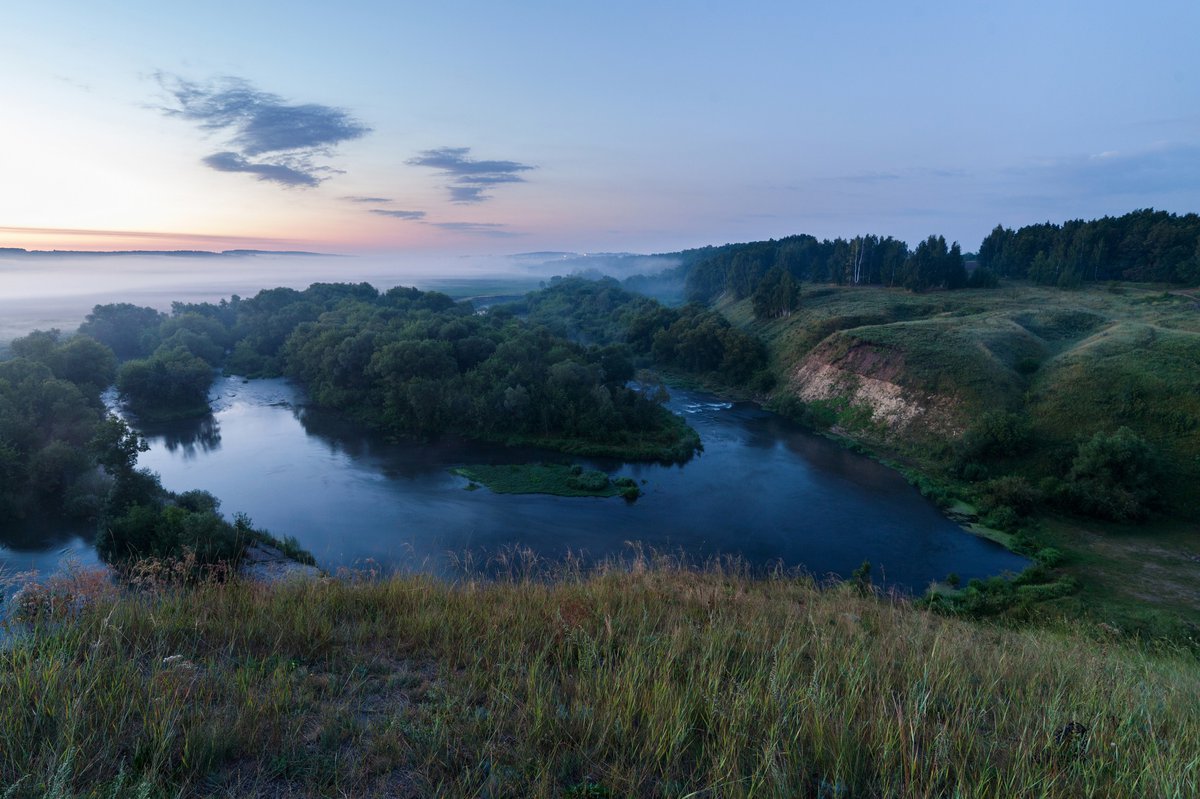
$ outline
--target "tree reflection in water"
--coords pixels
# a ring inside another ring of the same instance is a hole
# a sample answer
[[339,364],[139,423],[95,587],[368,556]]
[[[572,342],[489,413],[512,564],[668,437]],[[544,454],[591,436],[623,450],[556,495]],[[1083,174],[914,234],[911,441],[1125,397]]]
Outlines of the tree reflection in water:
[[144,427],[142,432],[146,438],[161,442],[170,453],[182,452],[184,459],[192,459],[199,453],[210,453],[219,450],[221,446],[221,436],[219,423],[212,414],[202,417],[176,421],[166,424]]

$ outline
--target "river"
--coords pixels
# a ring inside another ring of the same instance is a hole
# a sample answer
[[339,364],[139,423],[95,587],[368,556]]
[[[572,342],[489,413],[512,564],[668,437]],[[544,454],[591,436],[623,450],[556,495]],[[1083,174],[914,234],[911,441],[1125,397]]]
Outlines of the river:
[[[888,585],[920,592],[932,581],[955,571],[965,580],[1022,568],[1025,561],[991,542],[968,534],[941,514],[896,472],[748,403],[727,403],[707,394],[675,389],[669,407],[700,431],[705,451],[683,466],[583,460],[588,465],[645,482],[639,500],[496,494],[486,490],[467,491],[467,481],[448,472],[451,467],[464,464],[564,460],[560,454],[447,439],[432,443],[388,443],[332,414],[305,406],[302,393],[286,381],[224,377],[213,386],[213,415],[202,420],[139,428],[151,445],[139,463],[158,472],[169,490],[207,489],[221,499],[225,515],[241,512],[277,535],[294,535],[324,567],[448,572],[454,559],[470,552],[477,561],[517,545],[554,560],[572,552],[592,559],[629,554],[629,543],[695,560],[734,554],[757,566],[801,567],[816,575],[847,575],[864,560],[872,561],[874,577]],[[60,550],[85,561],[92,557],[84,535],[66,532],[36,560],[48,561]],[[10,568],[22,566],[9,550]]]

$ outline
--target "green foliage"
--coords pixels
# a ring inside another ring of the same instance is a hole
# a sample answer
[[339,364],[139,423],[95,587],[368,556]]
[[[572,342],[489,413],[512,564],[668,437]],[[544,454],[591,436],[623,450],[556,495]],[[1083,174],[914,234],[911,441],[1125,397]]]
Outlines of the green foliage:
[[1051,547],[1046,547],[1037,551],[1034,556],[1037,562],[1049,568],[1054,568],[1062,565],[1065,559],[1063,555],[1058,549]]
[[1028,419],[1017,413],[998,411],[991,411],[981,415],[965,432],[959,442],[959,462],[967,463],[979,460],[993,460],[1007,458],[1027,452],[1033,445],[1032,430]]
[[956,241],[949,249],[943,236],[931,236],[918,245],[906,262],[904,268],[904,286],[914,291],[923,291],[933,288],[957,289],[965,287],[968,281],[960,248]]
[[[607,368],[608,372],[631,375],[630,357],[650,357],[658,367],[686,374],[712,378],[719,382],[739,386],[753,382],[761,386],[766,379],[762,374],[767,364],[764,348],[759,340],[732,325],[719,314],[694,303],[678,309],[668,308],[653,300],[624,291],[613,279],[591,281],[580,278],[554,280],[548,288],[527,296],[524,301],[529,320],[576,340],[608,346],[609,362],[620,369]],[[800,286],[778,272],[778,277],[785,285],[780,290],[798,300]],[[791,302],[780,295],[780,312]]]
[[1123,280],[1195,284],[1200,276],[1200,216],[1192,213],[1181,216],[1145,208],[1122,216],[1089,221],[1074,220],[1058,225],[1047,223],[1023,227],[1015,231],[998,226],[983,240],[978,257],[981,268],[988,268],[1005,277],[1029,278],[1039,283],[1067,288],[1080,286],[1084,281],[1112,281]]
[[1023,517],[1032,513],[1041,498],[1041,494],[1024,477],[1017,475],[1006,475],[979,484],[975,489],[975,496],[980,509],[986,513],[1000,507],[1010,508],[1019,516]]
[[752,302],[755,316],[760,319],[773,319],[789,315],[800,306],[800,285],[789,272],[779,267],[775,267],[768,271],[753,293]]
[[234,526],[212,511],[192,511],[181,505],[165,503],[161,506],[131,504],[120,514],[107,518],[96,541],[97,552],[106,562],[119,563],[149,558],[181,557],[188,552],[194,552],[199,563],[231,562],[238,560],[249,541],[239,535]]
[[641,493],[636,481],[628,477],[610,478],[605,472],[585,469],[577,464],[573,465],[534,463],[505,465],[476,465],[454,468],[451,472],[469,480],[487,486],[492,492],[519,494],[538,493],[572,497],[610,497],[621,496],[627,499],[636,499]]
[[1118,521],[1143,519],[1160,506],[1160,488],[1163,471],[1161,459],[1155,449],[1145,440],[1128,428],[1122,427],[1112,434],[1098,432],[1090,439],[1080,444],[1066,481],[1067,496],[1076,509],[1087,514]]
[[973,271],[968,278],[966,283],[966,287],[974,289],[993,289],[999,287],[999,278],[997,274],[988,268],[980,266]]
[[1013,508],[1006,505],[996,505],[982,518],[982,524],[987,527],[1009,533],[1017,532],[1021,526],[1021,515]]
[[571,488],[588,493],[594,493],[602,491],[608,488],[610,484],[609,478],[604,472],[592,470],[587,470],[576,476],[567,477],[567,485]]
[[903,267],[909,253],[906,243],[891,238],[868,235],[849,240],[840,238],[820,241],[809,235],[796,235],[777,240],[712,247],[678,253],[686,269],[685,292],[689,301],[708,303],[727,293],[737,300],[755,296],[763,279],[772,274],[770,281],[777,284],[785,274],[798,285],[803,280],[859,285],[897,285],[902,278]]
[[97,505],[87,478],[92,467],[87,446],[103,414],[99,394],[112,370],[113,353],[95,341],[79,336],[63,341],[58,331],[38,332],[12,342],[13,359],[0,361],[0,523],[34,514],[57,512],[88,514]]
[[117,388],[132,410],[145,419],[165,419],[199,415],[209,412],[208,391],[213,382],[214,372],[211,365],[179,342],[177,333],[174,341],[163,343],[149,358],[127,361],[117,373]]
[[851,582],[860,594],[865,596],[870,594],[872,590],[872,565],[869,560],[865,560],[851,572]]
[[138,453],[148,451],[150,445],[143,439],[134,433],[122,419],[108,413],[101,422],[95,427],[89,445],[97,462],[110,476],[119,477],[133,472],[136,466]]
[[163,314],[151,308],[135,306],[127,303],[106,305],[97,305],[80,326],[79,333],[90,337],[112,349],[116,357],[123,360],[148,355],[159,345],[159,327],[165,318]]

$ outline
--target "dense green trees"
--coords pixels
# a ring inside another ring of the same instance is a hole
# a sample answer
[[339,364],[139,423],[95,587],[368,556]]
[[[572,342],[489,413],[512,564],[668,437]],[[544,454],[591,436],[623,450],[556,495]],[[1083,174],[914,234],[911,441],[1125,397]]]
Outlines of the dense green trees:
[[95,427],[104,414],[98,393],[111,382],[115,360],[110,349],[82,336],[63,341],[58,331],[39,331],[11,343],[14,358],[0,362],[0,523],[49,509],[84,516],[95,512],[95,497],[87,478],[94,467],[88,449]]
[[812,236],[800,235],[783,239],[714,248],[706,257],[691,264],[686,275],[686,290],[689,300],[706,303],[727,292],[735,299],[753,298],[756,317],[773,318],[793,311],[799,301],[792,295],[792,287],[805,280],[843,285],[902,285],[917,291],[933,288],[953,289],[967,287],[968,281],[959,245],[948,246],[942,236],[931,236],[911,253],[905,243],[892,238],[869,235],[854,238],[819,241]]
[[[976,273],[969,281],[956,243],[947,247],[944,237],[932,235],[911,252],[903,241],[871,235],[823,240],[805,234],[781,239],[710,247],[670,254],[682,262],[677,269],[684,280],[688,300],[706,304],[725,294],[737,300],[755,297],[765,280],[777,285],[781,271],[797,282],[900,286],[919,291],[934,288],[992,288],[1001,277],[1033,280],[1042,284],[1069,287],[1088,281],[1128,280],[1200,284],[1200,214],[1177,215],[1148,209],[1092,221],[1075,220],[1059,225],[1048,223],[1009,229],[999,225],[980,243]],[[766,304],[760,316],[769,317],[772,311]]]
[[202,358],[198,357],[182,344],[164,342],[149,358],[127,361],[119,370],[116,383],[117,388],[132,410],[144,418],[158,420],[200,415],[208,411],[208,391],[212,383],[214,374],[212,366]]
[[1093,221],[1073,220],[1060,225],[1048,223],[1027,226],[1014,230],[998,226],[982,241],[978,256],[979,264],[1005,277],[1028,278],[1042,284],[1070,287],[1089,281],[1125,280],[1200,284],[1200,217],[1196,214],[1177,215],[1145,208],[1119,217],[1106,217]]
[[768,378],[765,346],[757,338],[733,326],[721,315],[693,302],[680,308],[668,308],[654,300],[624,291],[616,281],[609,278],[593,281],[580,278],[554,280],[548,288],[529,295],[519,307],[532,321],[577,339],[628,348],[631,355],[661,368],[690,374],[727,384],[764,388]]
[[[125,339],[155,346],[148,356],[125,362],[117,377],[118,388],[135,411],[155,418],[203,411],[215,366],[252,375],[285,375],[303,382],[315,403],[343,411],[394,436],[431,436],[447,432],[490,439],[537,442],[564,449],[640,457],[687,458],[697,442],[694,433],[654,401],[628,385],[634,371],[628,352],[620,347],[579,344],[502,311],[483,314],[444,295],[399,287],[381,294],[367,284],[315,284],[306,290],[274,289],[219,304],[175,305],[170,317],[138,316],[149,327],[139,332],[126,322],[137,314],[127,306],[96,309],[95,319],[116,320]],[[711,317],[700,338],[735,339],[737,334],[718,315],[695,309]],[[689,353],[694,334],[680,346]],[[721,368],[722,347],[712,368]],[[608,338],[597,329],[593,339]]]
[[914,291],[921,291],[934,288],[956,289],[965,287],[968,280],[960,248],[957,242],[948,248],[943,236],[931,236],[920,243],[906,262],[904,268],[904,286]]
[[789,315],[800,306],[800,285],[789,272],[779,267],[773,267],[762,279],[752,295],[752,303],[755,316],[760,319],[773,319]]
[[90,337],[111,348],[118,358],[125,359],[148,355],[158,346],[158,328],[165,316],[152,308],[140,307],[125,303],[97,305],[80,326],[79,333]]

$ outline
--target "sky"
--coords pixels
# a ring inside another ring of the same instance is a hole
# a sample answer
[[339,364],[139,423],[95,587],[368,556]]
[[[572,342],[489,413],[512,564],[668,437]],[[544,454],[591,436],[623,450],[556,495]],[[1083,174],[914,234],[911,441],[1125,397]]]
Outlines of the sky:
[[8,3],[0,59],[0,246],[36,249],[293,249],[341,253],[653,252],[806,233],[827,237],[875,233],[915,242],[937,232],[973,251],[991,227],[1102,216],[1150,206],[1178,213],[1200,211],[1200,2],[1054,2],[653,2],[298,2],[45,2]]

